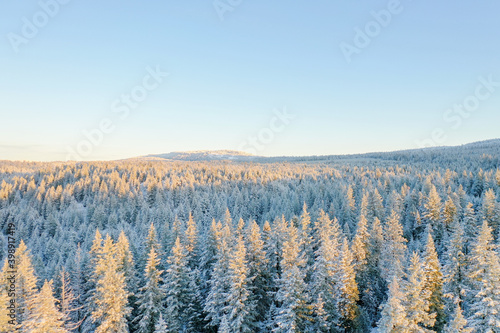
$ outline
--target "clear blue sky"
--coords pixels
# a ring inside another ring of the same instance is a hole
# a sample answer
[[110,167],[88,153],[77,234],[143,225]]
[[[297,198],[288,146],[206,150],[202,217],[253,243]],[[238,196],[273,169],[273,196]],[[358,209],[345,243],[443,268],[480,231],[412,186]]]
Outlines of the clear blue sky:
[[[44,14],[38,0],[4,1],[0,5],[0,159],[43,160],[64,160],[79,147],[83,153],[72,154],[72,159],[113,159],[173,151],[239,148],[265,155],[305,155],[350,153],[416,148],[421,140],[432,138],[432,131],[439,131],[431,143],[451,145],[499,137],[500,109],[500,85],[484,87],[478,77],[500,82],[500,1],[401,1],[398,6],[388,1],[242,1],[220,17],[212,1],[162,1],[73,0],[57,9],[50,5],[46,6],[54,17]],[[158,86],[126,116],[112,111],[121,97],[141,85],[145,76],[148,84]],[[89,144],[82,131],[94,131],[104,118],[112,128]],[[369,45],[355,44],[356,27],[372,29]],[[148,76],[148,66],[170,73],[159,86]],[[371,12],[389,9],[394,10],[389,20],[377,24]],[[275,118],[275,110],[285,109],[295,117],[286,124]],[[461,114],[447,110],[466,101],[472,111]],[[348,62],[340,46],[348,44],[358,49]],[[39,25],[38,32],[29,31],[29,24]],[[257,136],[252,144],[249,136]],[[41,0],[48,4],[55,0]]]

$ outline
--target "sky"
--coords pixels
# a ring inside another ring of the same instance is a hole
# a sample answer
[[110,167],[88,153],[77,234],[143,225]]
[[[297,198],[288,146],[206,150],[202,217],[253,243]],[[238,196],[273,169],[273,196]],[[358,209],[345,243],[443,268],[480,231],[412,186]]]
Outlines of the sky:
[[0,2],[0,160],[110,160],[175,151],[231,149],[265,156],[342,154],[417,148],[428,146],[456,145],[499,137],[500,107],[500,2],[495,0],[430,2],[413,0],[365,1],[208,0],[204,1],[26,0]]

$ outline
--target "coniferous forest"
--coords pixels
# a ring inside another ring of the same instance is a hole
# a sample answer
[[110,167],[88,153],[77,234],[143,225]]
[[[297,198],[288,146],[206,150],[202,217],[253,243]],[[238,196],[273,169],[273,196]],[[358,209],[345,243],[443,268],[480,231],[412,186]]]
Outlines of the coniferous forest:
[[[0,332],[55,332],[138,333],[187,332],[500,332],[500,258],[498,249],[500,232],[500,144],[499,140],[469,146],[362,155],[300,158],[277,158],[254,161],[186,161],[137,159],[111,162],[70,162],[66,163],[0,162],[0,205],[1,249]],[[8,309],[15,302],[15,315]]]

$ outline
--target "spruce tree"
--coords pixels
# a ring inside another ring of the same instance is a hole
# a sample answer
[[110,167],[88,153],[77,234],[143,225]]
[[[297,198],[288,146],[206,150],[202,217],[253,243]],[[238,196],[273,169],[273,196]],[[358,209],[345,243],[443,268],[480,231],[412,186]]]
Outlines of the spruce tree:
[[264,247],[265,245],[261,235],[260,228],[254,220],[249,226],[247,230],[246,237],[247,245],[246,256],[248,264],[248,288],[250,292],[249,301],[255,305],[256,316],[255,320],[258,322],[263,322],[272,302],[268,294],[270,287],[271,279],[268,267],[268,261]]
[[210,290],[206,299],[204,307],[204,311],[207,313],[206,320],[210,323],[207,325],[214,327],[219,326],[223,316],[227,313],[225,311],[227,304],[227,300],[230,286],[229,271],[230,254],[233,249],[230,244],[232,243],[231,237],[231,233],[229,225],[226,220],[226,225],[222,228],[221,223],[217,223],[222,229],[217,238],[217,248],[216,261],[213,266],[213,272],[209,282],[210,286]]
[[431,326],[434,330],[439,331],[443,329],[445,322],[445,318],[443,296],[443,276],[440,264],[431,233],[429,227],[427,234],[427,240],[422,258],[425,276],[425,281],[424,288],[430,293],[429,304],[429,313],[435,317],[435,323]]
[[465,300],[466,293],[467,273],[467,258],[464,253],[465,241],[465,233],[463,229],[462,223],[455,221],[452,227],[452,233],[447,243],[446,250],[444,254],[443,277],[443,291],[449,307],[454,306],[456,300],[460,302]]
[[277,314],[274,320],[274,327],[273,332],[298,332],[305,331],[311,315],[310,306],[308,305],[309,297],[305,280],[305,260],[300,254],[300,243],[297,230],[293,225],[288,228],[288,239],[283,244],[283,250],[282,259],[280,265],[282,269],[282,275],[279,281],[278,287],[279,287],[276,298],[279,303],[277,310]]
[[37,285],[37,279],[32,265],[31,254],[23,240],[21,240],[15,254],[16,258],[16,265],[17,275],[15,299],[16,299],[17,311],[16,319],[18,323],[22,325],[25,320],[32,314],[34,302],[38,292]]
[[475,330],[467,326],[467,321],[464,317],[461,309],[459,304],[457,303],[455,307],[455,309],[453,313],[450,317],[450,322],[445,327],[443,332],[446,333],[471,333]]
[[167,324],[163,318],[163,314],[162,316],[161,312],[157,323],[155,327],[154,333],[168,333],[168,328]]
[[107,234],[102,247],[102,254],[96,264],[93,274],[97,277],[96,286],[93,299],[95,306],[92,316],[93,320],[97,323],[96,333],[117,333],[128,332],[128,322],[127,317],[131,314],[131,309],[128,305],[129,292],[127,290],[126,278],[123,269],[123,263],[117,261],[117,248],[110,236]]
[[169,266],[165,275],[165,290],[166,294],[165,311],[167,316],[166,320],[169,331],[178,332],[185,330],[187,323],[188,314],[186,313],[191,297],[191,292],[189,282],[189,269],[185,249],[178,236],[175,242],[174,246],[168,259]]
[[33,333],[65,333],[70,332],[64,326],[64,316],[59,310],[56,305],[57,301],[53,295],[52,281],[45,281],[45,282],[39,293],[30,301],[30,311],[26,319],[22,324],[22,331]]
[[155,247],[151,247],[147,262],[145,269],[145,283],[139,290],[137,301],[139,316],[135,319],[137,322],[137,332],[142,333],[149,333],[153,332],[159,320],[163,307],[163,302],[165,295],[164,291],[161,286],[162,280],[161,276],[162,272],[158,267],[160,260],[155,250]]
[[249,283],[246,256],[246,248],[242,236],[239,236],[229,262],[229,270],[230,286],[227,299],[227,305],[224,310],[230,331],[235,333],[254,332],[256,327],[255,319],[258,316],[254,309],[256,304],[249,299],[250,293],[248,287]]
[[314,314],[318,330],[327,332],[333,329],[340,328],[342,324],[342,318],[340,304],[342,297],[341,291],[342,287],[341,281],[339,281],[340,275],[341,240],[340,227],[337,222],[333,222],[324,211],[320,210],[320,215],[316,224],[316,234],[318,246],[313,270],[312,280],[310,285],[311,293],[313,298]]
[[403,303],[406,310],[408,322],[408,329],[412,332],[428,332],[429,330],[424,327],[434,327],[436,314],[434,313],[430,314],[430,305],[431,291],[426,288],[427,279],[425,269],[419,255],[414,251],[406,271],[406,280],[403,286],[403,292],[405,296]]
[[474,244],[471,254],[470,263],[471,263],[468,276],[471,284],[470,295],[470,307],[468,311],[467,319],[471,328],[478,332],[500,332],[500,259],[493,242],[492,229],[485,219]]
[[402,303],[403,303],[405,298],[404,293],[400,289],[397,277],[394,276],[392,281],[389,285],[389,292],[387,301],[384,304],[382,308],[381,317],[377,324],[378,330],[379,333],[410,333],[411,331],[409,327],[410,323],[407,317],[406,310]]
[[384,229],[384,242],[381,253],[380,267],[382,276],[388,282],[392,280],[394,276],[401,277],[404,264],[404,260],[407,240],[403,236],[403,230],[400,221],[399,215],[394,210],[387,220]]

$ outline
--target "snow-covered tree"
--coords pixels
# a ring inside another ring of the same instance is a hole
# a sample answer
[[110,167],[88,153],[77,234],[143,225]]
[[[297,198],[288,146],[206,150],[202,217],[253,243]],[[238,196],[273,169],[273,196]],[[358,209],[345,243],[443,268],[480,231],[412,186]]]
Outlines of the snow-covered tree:
[[500,204],[496,201],[496,197],[495,193],[492,188],[483,193],[483,197],[484,195],[482,206],[482,215],[484,219],[488,222],[489,226],[493,228],[493,230],[498,232],[500,224]]
[[400,289],[397,277],[394,276],[392,281],[389,285],[389,294],[386,302],[382,308],[381,317],[377,325],[379,333],[408,333],[412,332],[410,329],[410,323],[407,317],[406,310],[402,303],[404,302],[405,298],[404,293]]
[[445,323],[445,319],[443,295],[443,276],[440,263],[438,257],[432,236],[429,228],[428,227],[427,238],[422,259],[423,266],[425,277],[424,289],[429,292],[429,314],[434,315],[435,321],[434,325],[428,326],[438,331],[442,330]]
[[188,265],[185,248],[178,237],[168,259],[169,266],[165,275],[166,308],[165,312],[167,316],[166,320],[169,330],[175,332],[179,332],[185,330],[187,324],[188,315],[187,311],[191,298],[191,293],[189,281],[189,275],[190,271]]
[[436,313],[430,313],[430,305],[431,291],[426,288],[427,279],[424,264],[421,260],[419,255],[414,251],[406,271],[406,281],[404,282],[403,289],[405,296],[403,303],[407,314],[408,323],[408,329],[412,332],[428,332],[428,330],[423,327],[433,327],[435,323]]
[[311,293],[313,298],[314,312],[315,320],[317,324],[317,330],[326,331],[341,327],[342,322],[342,318],[340,306],[342,282],[338,280],[340,276],[341,238],[340,231],[340,227],[336,221],[332,221],[324,211],[320,211],[319,217],[316,223],[316,234],[318,245],[315,262],[313,268],[313,272],[311,284]]
[[471,333],[475,330],[467,326],[467,321],[464,317],[461,309],[459,304],[456,304],[455,309],[453,313],[450,317],[450,322],[445,327],[443,332],[446,333]]
[[397,213],[393,211],[386,221],[384,228],[384,242],[381,253],[380,269],[382,277],[386,279],[387,282],[392,281],[394,276],[401,277],[403,268],[407,241],[403,236],[403,230],[400,221],[400,217]]
[[300,254],[300,243],[297,230],[294,226],[289,226],[288,231],[288,239],[283,244],[283,256],[280,264],[282,269],[282,276],[278,283],[279,288],[276,297],[279,304],[276,317],[274,319],[274,327],[273,332],[299,332],[304,331],[311,314],[311,310],[308,304],[309,298],[305,281],[305,272],[304,268],[306,263],[304,258]]
[[454,222],[452,226],[452,233],[447,243],[446,250],[444,254],[443,277],[443,285],[444,295],[448,300],[448,305],[454,305],[456,300],[463,301],[466,295],[467,271],[467,258],[464,253],[465,240],[463,227],[460,222]]
[[60,273],[60,296],[59,307],[60,311],[63,316],[64,328],[68,331],[74,331],[82,324],[82,320],[78,318],[78,312],[84,307],[81,305],[79,305],[79,296],[75,295],[71,282],[70,275],[63,266]]
[[166,322],[163,318],[163,316],[160,312],[160,316],[157,323],[155,327],[154,333],[168,333],[168,327]]
[[139,314],[136,320],[137,322],[137,332],[142,333],[149,333],[153,332],[159,320],[163,307],[163,302],[165,294],[161,285],[162,281],[162,271],[158,269],[158,267],[160,260],[155,250],[155,247],[151,247],[145,270],[145,284],[139,290],[137,302]]
[[39,293],[30,301],[30,311],[26,319],[22,324],[22,331],[32,333],[65,333],[70,332],[64,326],[64,316],[59,310],[56,305],[57,301],[53,295],[52,281],[45,281],[45,282]]
[[16,266],[17,274],[15,299],[17,312],[16,317],[17,323],[22,324],[30,316],[33,311],[33,305],[38,292],[37,285],[37,280],[32,263],[30,252],[22,239],[15,253],[16,259]]
[[246,257],[246,248],[242,236],[239,236],[229,262],[229,267],[230,287],[228,292],[227,303],[225,310],[227,321],[231,332],[239,333],[242,332],[251,332],[255,331],[257,314],[255,311],[255,303],[251,302],[249,288],[248,271]]
[[469,276],[471,287],[470,294],[471,298],[471,302],[467,317],[470,327],[479,332],[500,332],[500,262],[496,247],[493,242],[492,229],[485,219],[474,244],[471,254]]
[[249,302],[255,304],[256,320],[258,322],[263,322],[272,302],[268,294],[270,288],[271,278],[269,273],[268,262],[264,248],[264,242],[261,235],[260,229],[256,222],[252,221],[249,226],[246,234],[247,246],[246,255],[248,266],[248,290],[250,291]]
[[213,272],[209,282],[210,284],[210,289],[205,303],[204,310],[207,314],[206,319],[209,323],[210,326],[215,327],[219,326],[223,316],[227,313],[225,311],[227,304],[227,300],[231,281],[229,278],[229,265],[232,248],[230,244],[232,244],[230,227],[226,220],[226,224],[223,228],[221,223],[216,223],[222,230],[219,234],[217,240],[217,248],[216,261],[213,266]]
[[122,267],[123,263],[117,261],[117,248],[110,236],[107,234],[102,247],[102,254],[94,269],[94,274],[97,278],[95,293],[93,299],[95,305],[95,309],[92,313],[92,318],[97,324],[96,333],[117,333],[128,332],[128,322],[127,317],[131,314],[131,309],[128,305],[129,292],[127,290],[126,277]]

